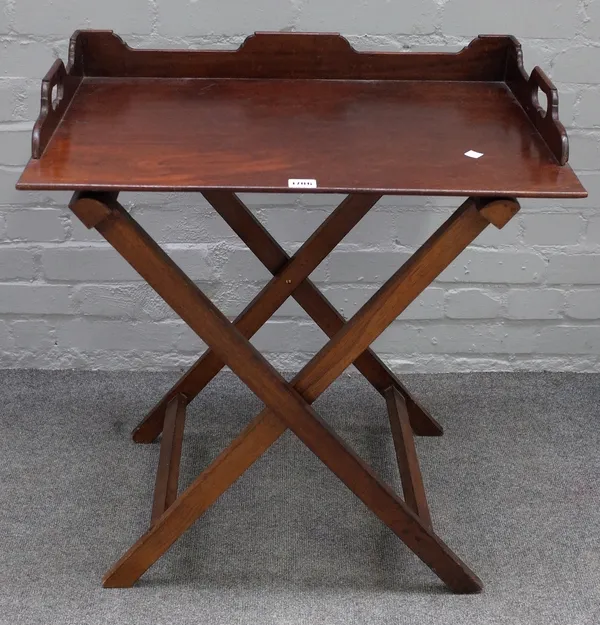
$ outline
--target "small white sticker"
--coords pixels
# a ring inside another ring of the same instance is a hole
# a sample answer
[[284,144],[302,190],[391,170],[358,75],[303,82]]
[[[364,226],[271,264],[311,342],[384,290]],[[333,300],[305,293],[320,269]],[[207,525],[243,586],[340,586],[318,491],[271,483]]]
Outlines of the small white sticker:
[[473,150],[466,151],[464,155],[470,158],[477,159],[483,156],[483,153],[478,152]]
[[317,188],[317,181],[314,179],[288,179],[288,188]]

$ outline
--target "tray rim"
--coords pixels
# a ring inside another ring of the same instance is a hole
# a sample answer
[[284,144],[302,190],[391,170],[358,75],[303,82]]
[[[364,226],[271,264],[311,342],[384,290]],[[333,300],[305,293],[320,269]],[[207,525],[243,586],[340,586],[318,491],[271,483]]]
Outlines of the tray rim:
[[[458,52],[357,51],[346,38],[336,33],[257,32],[249,36],[234,50],[141,49],[131,47],[111,30],[77,30],[70,40],[67,66],[58,58],[42,81],[40,113],[32,132],[32,161],[41,159],[44,152],[85,78],[216,78],[288,79],[369,80],[457,81],[503,82],[512,94],[560,166],[567,165],[569,150],[567,133],[559,118],[558,90],[537,65],[528,76],[524,68],[521,44],[512,35],[480,35]],[[18,181],[17,189],[73,189],[81,186],[46,183],[39,185]],[[583,186],[581,192],[532,193],[529,197],[587,197]],[[406,195],[456,195],[445,191],[402,190]],[[235,190],[286,192],[281,188],[265,189],[257,186],[239,188]],[[128,189],[163,190],[163,185],[133,185]],[[539,104],[539,90],[547,96],[547,111]],[[84,188],[108,190],[112,188],[90,184]],[[327,189],[329,193],[349,192],[347,190]],[[191,185],[185,190],[195,190]],[[53,101],[53,93],[59,97]]]

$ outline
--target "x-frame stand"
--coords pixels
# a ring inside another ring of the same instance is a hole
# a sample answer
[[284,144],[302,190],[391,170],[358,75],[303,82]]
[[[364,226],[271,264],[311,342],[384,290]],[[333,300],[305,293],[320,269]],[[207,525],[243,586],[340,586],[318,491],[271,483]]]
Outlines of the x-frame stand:
[[[307,278],[380,198],[377,194],[350,194],[290,259],[236,195],[228,191],[204,191],[204,196],[274,276],[232,324],[119,204],[116,193],[76,192],[69,206],[88,228],[95,228],[210,348],[144,419],[132,434],[135,442],[152,442],[163,432],[150,528],[122,557],[103,578],[105,587],[130,587],[138,578],[289,428],[454,592],[476,592],[482,588],[480,580],[433,531],[412,435],[441,435],[441,427],[417,402],[368,347],[418,295],[491,223],[500,229],[520,210],[516,198],[468,198],[454,213],[370,299],[347,323]],[[405,499],[398,497],[313,411],[312,403],[352,362],[386,400]],[[186,406],[224,366],[228,366],[267,406],[180,495],[177,488]],[[331,339],[288,384],[248,340],[291,295]]]

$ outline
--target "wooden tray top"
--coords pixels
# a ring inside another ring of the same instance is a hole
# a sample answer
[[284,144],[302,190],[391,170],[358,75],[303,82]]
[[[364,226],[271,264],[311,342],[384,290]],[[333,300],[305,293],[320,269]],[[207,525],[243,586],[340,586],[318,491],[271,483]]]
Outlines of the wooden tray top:
[[[558,116],[558,92],[538,67],[528,77],[523,68],[520,44],[510,36],[480,36],[458,53],[367,53],[355,51],[342,36],[331,34],[258,33],[248,38],[237,51],[161,51],[132,49],[110,31],[78,31],[71,40],[68,67],[57,61],[42,83],[42,111],[34,129],[32,157],[17,185],[19,189],[190,191],[224,188],[239,191],[290,191],[288,179],[316,179],[316,192],[376,191],[383,194],[545,197],[586,197],[586,193],[568,164],[568,139]],[[537,101],[539,89],[547,95],[548,111],[544,112]],[[484,154],[477,159],[464,156],[470,149]]]

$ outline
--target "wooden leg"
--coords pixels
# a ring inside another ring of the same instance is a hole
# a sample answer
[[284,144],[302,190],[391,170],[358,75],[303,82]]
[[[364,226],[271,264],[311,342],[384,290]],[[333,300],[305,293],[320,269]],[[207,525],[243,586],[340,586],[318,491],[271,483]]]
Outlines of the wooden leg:
[[[269,421],[271,412],[284,423],[385,523],[455,592],[474,592],[481,588],[481,582],[416,515],[319,419],[309,405],[393,320],[489,223],[480,215],[477,202],[469,199],[387,283],[360,310],[311,361],[295,379],[292,386],[287,383],[116,202],[100,202],[92,197],[76,197],[71,207],[74,212],[99,214],[103,205],[106,213],[97,223],[97,229],[183,319],[269,407],[257,418],[259,422]],[[198,518],[191,506],[177,507],[178,499],[115,567],[105,582],[109,585],[117,578],[120,585],[130,585],[137,579],[130,571],[146,570],[170,545],[164,520],[178,511],[179,523],[188,515]],[[253,449],[256,443],[249,434],[245,440]],[[143,549],[149,540],[152,548]]]
[[[235,326],[244,337],[249,339],[261,328],[292,293],[328,255],[332,250],[376,203],[381,196],[370,194],[357,194],[346,198],[328,217],[302,246],[291,260],[287,255],[277,258],[273,268],[274,277],[234,321]],[[183,394],[190,401],[217,375],[224,365],[223,361],[209,348],[193,366],[167,393],[135,429],[132,435],[135,442],[147,443],[152,441],[161,433],[167,403],[176,395]]]
[[160,556],[164,554],[181,535],[277,440],[286,429],[285,425],[271,413],[255,418],[233,442],[230,446],[217,457],[152,525],[150,529],[119,559],[104,576],[103,583],[104,587],[120,588],[131,587],[135,582]]
[[[204,192],[206,199],[240,237],[268,270],[277,275],[288,262],[294,262],[234,193],[223,191]],[[405,399],[412,426],[416,434],[426,436],[440,436],[444,429],[423,407],[418,404],[396,377],[369,348],[355,360],[354,365],[381,394],[390,386],[395,386]],[[207,352],[192,367],[163,397],[133,431],[132,435],[135,442],[144,443],[152,442],[160,433],[167,403],[174,396],[183,392],[190,402],[221,369],[214,367],[210,368],[211,356],[207,365]],[[345,320],[312,283],[308,278],[295,284],[291,294],[326,334],[331,338],[344,326]],[[243,314],[235,322],[244,335],[249,337],[239,325]],[[260,301],[261,294],[254,301]]]
[[385,393],[390,423],[404,495],[404,500],[426,525],[432,527],[431,519],[423,482],[418,460],[412,431],[409,421],[404,398],[400,395],[395,387],[390,387]]
[[[231,446],[220,455],[180,496],[143,536],[132,546],[110,570],[104,578],[104,587],[130,587],[196,520],[250,466],[287,428],[272,412],[268,411],[257,416]],[[388,486],[381,482],[368,466],[342,443],[321,421],[314,436],[319,441],[317,454],[367,506],[455,592],[478,592],[482,584],[477,577],[408,507]]]
[[184,430],[186,409],[186,398],[182,395],[177,395],[169,403],[167,407],[157,471],[153,506],[151,520],[152,525],[177,498],[180,460],[182,451],[182,443]]

